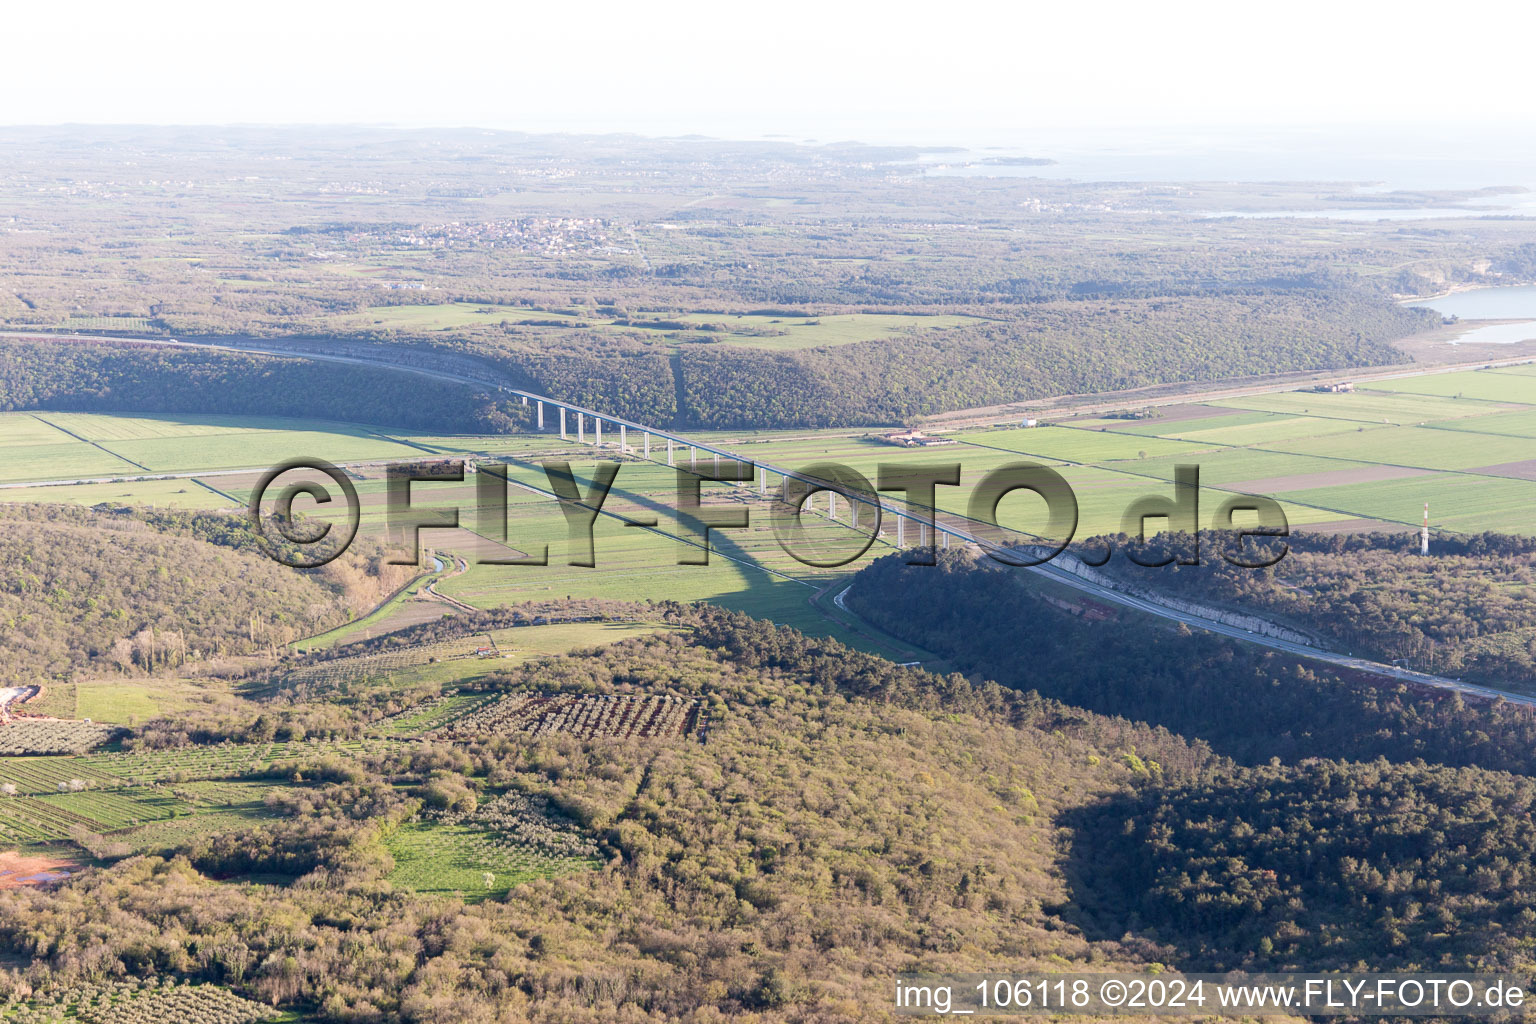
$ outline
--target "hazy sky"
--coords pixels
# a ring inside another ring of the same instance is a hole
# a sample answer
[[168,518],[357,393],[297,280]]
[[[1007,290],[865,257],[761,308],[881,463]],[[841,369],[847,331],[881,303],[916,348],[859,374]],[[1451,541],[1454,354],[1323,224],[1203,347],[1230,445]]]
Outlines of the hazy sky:
[[767,133],[876,141],[1024,143],[1036,130],[1147,124],[1224,125],[1483,121],[1533,125],[1527,70],[1535,17],[1526,4],[1287,3],[1003,3],[779,2],[467,3],[456,0],[338,4],[315,0],[245,3],[76,0],[67,4],[15,4],[7,12],[7,53],[0,65],[0,123],[117,122],[145,123],[346,122],[757,136]]

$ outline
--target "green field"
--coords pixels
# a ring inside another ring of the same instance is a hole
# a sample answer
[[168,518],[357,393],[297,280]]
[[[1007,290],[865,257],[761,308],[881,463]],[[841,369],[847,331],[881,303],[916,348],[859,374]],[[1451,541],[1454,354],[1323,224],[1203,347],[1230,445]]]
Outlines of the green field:
[[367,615],[317,635],[300,640],[294,644],[294,649],[301,653],[334,646],[366,638],[375,634],[398,610],[405,602],[414,600],[423,589],[441,578],[443,572],[425,572],[415,578]]
[[614,325],[613,330],[647,330],[689,339],[716,340],[735,345],[776,350],[791,350],[834,346],[880,339],[918,331],[947,330],[983,322],[977,317],[948,315],[923,316],[906,314],[847,314],[810,317],[736,314],[691,313],[674,317],[660,317],[656,319],[713,327],[719,330],[679,330],[672,326]]
[[103,442],[102,446],[114,454],[138,464],[153,472],[224,469],[269,466],[296,456],[314,457],[335,463],[351,461],[387,459],[408,460],[420,456],[419,451],[362,430],[348,431],[339,428],[329,431],[301,430],[287,431],[242,431],[213,435],[177,436],[132,440]]
[[1211,406],[1306,415],[1317,417],[1399,425],[1409,425],[1439,420],[1478,416],[1508,410],[1514,403],[1501,404],[1427,395],[1362,390],[1354,393],[1280,392],[1238,398],[1213,400]]
[[76,440],[32,413],[6,412],[0,414],[0,448],[19,447],[28,447],[44,445],[68,444]]
[[1520,375],[1481,371],[1424,375],[1368,384],[1369,391],[1431,396],[1447,396],[1453,399],[1503,403],[1534,404],[1528,381]]
[[149,681],[127,679],[82,681],[76,683],[76,716],[100,722],[125,725],[184,710],[204,701],[207,694],[206,684],[201,685],[161,680]]
[[1199,432],[1297,418],[1278,413],[1254,412],[1233,412],[1222,414],[1222,410],[1208,409],[1215,414],[1183,419],[1177,418],[1166,420],[1159,414],[1143,419],[1124,419],[1109,417],[1072,418],[1064,421],[1065,425],[1080,429],[1094,430],[1105,429],[1120,434],[1136,436],[1154,436],[1180,439],[1190,432]]
[[1432,528],[1471,533],[1486,531],[1529,534],[1536,533],[1536,482],[1488,477],[1473,478],[1457,474],[1438,474],[1404,479],[1294,491],[1279,496],[1287,500],[1326,507],[1348,508],[1352,513],[1412,526],[1421,520],[1423,503],[1430,503]]
[[1510,435],[1536,439],[1536,409],[1499,413],[1467,419],[1450,420],[1437,422],[1429,425],[1443,429],[1481,433]]
[[[73,480],[85,478],[118,477],[141,474],[145,471],[128,461],[93,445],[82,442],[67,442],[29,445],[15,444],[6,446],[0,459],[0,483],[46,480]],[[1,430],[6,424],[0,423]]]
[[73,828],[83,827],[93,832],[106,833],[194,813],[193,806],[168,792],[146,788],[123,788],[102,792],[76,792],[7,797],[0,801],[0,845],[68,839]]
[[[298,456],[318,457],[333,462],[416,458],[422,452],[367,427],[318,421],[209,416],[116,416],[76,413],[11,413],[0,413],[0,430],[5,456],[0,462],[0,483],[115,478],[238,468],[261,468]],[[197,487],[186,481],[171,489],[172,481],[145,481],[164,492]]]
[[1288,416],[1276,414],[1250,414],[1261,418],[1254,420],[1247,416],[1231,418],[1247,422],[1222,423],[1228,417],[1214,417],[1208,420],[1189,421],[1182,429],[1160,432],[1159,436],[1170,437],[1198,443],[1238,446],[1296,440],[1347,432],[1358,429],[1359,425],[1353,421],[1304,416]]
[[1267,450],[1282,450],[1292,454],[1439,470],[1456,470],[1523,460],[1536,457],[1536,443],[1528,439],[1486,435],[1470,436],[1468,432],[1415,427],[1395,427],[1304,440],[1262,445]]
[[1208,450],[1214,446],[1156,437],[1122,435],[1106,430],[1081,430],[1073,428],[1045,426],[1036,428],[966,433],[962,438],[969,444],[998,448],[1039,459],[1085,464],[1138,459],[1167,455],[1190,455]]
[[1202,484],[1220,486],[1234,485],[1237,490],[1248,490],[1243,485],[1249,482],[1308,474],[1359,471],[1371,468],[1368,462],[1351,462],[1310,455],[1289,453],[1250,448],[1232,448],[1204,454],[1195,459],[1175,458],[1149,459],[1135,467],[1136,471],[1167,480],[1173,479],[1174,469],[1178,464],[1195,464],[1199,466]]
[[274,427],[274,420],[255,417],[202,414],[194,416],[167,415],[147,416],[123,416],[50,411],[29,414],[71,435],[88,441],[101,442],[199,437],[212,435],[283,430],[324,430],[328,426],[319,421],[299,420],[278,421],[282,426]]
[[563,327],[657,335],[676,341],[713,341],[763,349],[792,350],[876,340],[918,331],[945,330],[985,322],[978,317],[953,315],[873,314],[837,314],[821,316],[720,313],[635,314],[627,323],[583,309],[532,309],[522,306],[454,302],[448,303],[373,307],[360,314],[344,314],[330,320],[339,329],[389,329],[406,331],[443,332],[472,327],[495,327],[505,323],[517,326],[558,330]]
[[520,848],[493,831],[460,824],[416,823],[403,825],[386,839],[386,846],[396,862],[389,879],[392,883],[418,892],[461,897],[472,902],[501,895],[515,885],[537,878],[550,877],[599,866],[595,860],[571,857],[551,857],[526,848]]

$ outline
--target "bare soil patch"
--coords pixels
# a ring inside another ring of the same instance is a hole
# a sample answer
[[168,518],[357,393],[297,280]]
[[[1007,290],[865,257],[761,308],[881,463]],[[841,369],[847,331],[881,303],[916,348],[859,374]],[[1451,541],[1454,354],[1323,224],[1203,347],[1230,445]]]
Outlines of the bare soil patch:
[[82,866],[78,862],[58,857],[46,856],[24,856],[15,850],[0,852],[0,889],[19,887],[25,885],[45,885],[61,881],[80,870]]
[[1475,468],[1467,471],[1471,473],[1527,480],[1536,480],[1536,459],[1530,459]]

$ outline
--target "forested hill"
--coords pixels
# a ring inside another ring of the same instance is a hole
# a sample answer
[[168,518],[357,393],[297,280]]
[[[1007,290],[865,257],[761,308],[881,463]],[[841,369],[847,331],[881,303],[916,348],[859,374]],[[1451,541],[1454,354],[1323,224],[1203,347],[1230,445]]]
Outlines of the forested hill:
[[1536,776],[1536,715],[1513,705],[1464,704],[1459,696],[1418,690],[1393,682],[1342,676],[1327,667],[1216,635],[1173,628],[1165,623],[1110,609],[1107,622],[1073,613],[1075,592],[1048,596],[1035,575],[956,548],[941,553],[937,567],[907,566],[899,555],[882,558],[861,571],[847,596],[847,604],[881,628],[943,656],[965,672],[1082,707],[1160,725],[1248,764],[1313,757],[1410,762],[1416,759],[1457,766],[1478,766]]
[[391,370],[229,351],[141,346],[123,343],[0,338],[0,411],[38,409],[102,412],[199,412],[326,419],[458,432],[505,432],[525,428],[528,414],[522,406],[494,397],[485,390]]
[[[564,331],[554,336],[513,329],[503,337],[473,332],[464,337],[397,334],[372,341],[380,361],[461,362],[466,355],[503,374],[508,384],[640,422],[684,428],[776,428],[892,424],[917,416],[979,405],[1170,383],[1400,362],[1407,358],[1390,343],[1425,327],[1434,317],[1372,297],[1332,294],[1315,296],[1284,294],[1221,298],[1061,302],[996,314],[961,329],[908,331],[843,345],[777,352],[703,340],[674,341],[651,332]],[[526,410],[480,389],[382,369],[234,352],[134,347],[126,344],[0,339],[0,409],[166,412],[210,411],[312,417],[468,432],[500,432],[527,428]]]
[[683,347],[680,354],[688,424],[711,427],[797,427],[890,423],[951,410],[1069,394],[1102,392],[1185,381],[1213,381],[1240,376],[1405,362],[1407,357],[1390,343],[1435,322],[1424,313],[1366,297],[1262,295],[1236,299],[1190,298],[1175,302],[1059,303],[1023,308],[985,326],[784,354],[773,354],[718,345]]
[[[713,608],[654,608],[676,632],[528,665],[484,680],[489,693],[645,694],[702,702],[710,715],[707,736],[640,739],[528,734],[460,720],[450,743],[429,739],[376,746],[344,762],[320,753],[274,770],[293,784],[266,802],[276,819],[235,832],[187,833],[160,856],[130,856],[51,891],[0,891],[0,948],[33,961],[26,975],[0,971],[0,990],[47,993],[134,976],[220,982],[247,996],[331,1021],[487,1021],[509,1006],[533,1024],[750,1019],[764,1023],[889,1020],[889,978],[899,971],[1143,969],[1155,962],[1186,967],[1523,968],[1536,923],[1519,888],[1533,870],[1532,783],[1504,772],[1332,761],[1245,769],[1166,732],[954,675],[940,677]],[[547,803],[598,847],[603,866],[522,884],[477,904],[418,896],[390,882],[389,835],[434,801],[469,806],[503,791]],[[292,885],[248,884],[240,872],[305,873]],[[359,951],[394,947],[399,956],[359,956]]]
[[1531,970],[1530,945],[1536,938],[1536,895],[1532,888],[1536,784],[1529,777],[1432,765],[1311,761],[1302,764],[1214,771],[1196,782],[1150,787],[1069,814],[1075,919],[1092,936],[1121,936],[1128,930],[1158,941],[1188,970],[1335,970],[1370,969]]
[[[1261,569],[1237,568],[1223,559],[1226,541],[1220,532],[1201,534],[1200,566],[1172,564],[1157,572],[1144,569],[1123,558],[1112,559],[1104,569],[1135,586],[1149,586],[1189,600],[1248,611],[1325,638],[1338,649],[1367,653],[1382,661],[1399,661],[1419,670],[1496,684],[1536,685],[1536,545],[1533,538],[1492,533],[1434,536],[1429,557],[1420,556],[1417,533],[1295,534],[1284,541],[1253,539],[1246,542],[1254,560],[1265,561],[1280,553],[1283,542],[1287,553],[1272,566]],[[1186,534],[1161,534],[1142,545],[1123,537],[1111,539],[1119,551],[1137,550],[1141,562],[1192,561],[1194,543]]]
[[136,674],[215,660],[222,654],[255,653],[340,623],[371,605],[409,576],[404,568],[387,565],[366,543],[322,569],[294,571],[255,550],[255,539],[245,518],[232,515],[0,503],[0,614],[6,656],[0,664],[0,683],[12,685],[67,679],[82,671]]
[[[456,741],[401,743],[343,764],[290,765],[283,778],[321,779],[269,803],[282,817],[218,836],[189,832],[167,856],[133,856],[49,892],[0,890],[0,949],[33,961],[27,973],[0,971],[0,999],[6,991],[50,992],[127,976],[210,980],[323,1021],[436,1022],[514,1019],[543,1023],[889,1020],[889,975],[905,969],[969,969],[981,964],[1134,966],[1134,951],[1088,941],[1051,909],[1068,896],[1057,862],[1057,816],[1101,796],[1131,793],[1154,761],[1179,778],[1209,756],[1161,732],[923,673],[723,612],[674,608],[670,621],[690,631],[537,663],[494,678],[494,689],[599,694],[640,692],[701,700],[710,709],[707,741],[507,734],[460,724]],[[393,862],[384,841],[422,802],[447,789],[467,800],[505,790],[548,801],[600,846],[602,867],[524,883],[479,904],[417,895],[386,880]],[[226,877],[233,869],[306,874],[292,885],[254,885]]]
[[1169,383],[1405,362],[1408,357],[1391,343],[1439,322],[1436,316],[1373,296],[1341,291],[1322,294],[1258,294],[1178,300],[1062,301],[1002,310],[982,309],[973,326],[939,330],[916,326],[873,340],[787,351],[771,351],[716,341],[708,332],[582,331],[543,332],[513,327],[498,335],[479,331],[452,338],[396,332],[372,342],[385,349],[435,352],[447,357],[474,356],[499,368],[513,385],[642,422],[686,428],[780,428],[893,424],[917,416],[985,404]]
[[1180,780],[1161,772],[1147,786],[1072,810],[1060,819],[1072,838],[1065,865],[1073,895],[1063,913],[1090,937],[1145,941],[1145,954],[1194,970],[1530,969],[1536,914],[1530,893],[1536,845],[1536,717],[1527,709],[1347,679],[1225,638],[1121,619],[1105,622],[1070,613],[1072,594],[1046,601],[1033,575],[959,552],[944,552],[937,568],[908,566],[895,555],[864,569],[848,596],[850,606],[896,635],[924,644],[969,672],[1065,701],[1159,724],[1248,764],[1205,763]]

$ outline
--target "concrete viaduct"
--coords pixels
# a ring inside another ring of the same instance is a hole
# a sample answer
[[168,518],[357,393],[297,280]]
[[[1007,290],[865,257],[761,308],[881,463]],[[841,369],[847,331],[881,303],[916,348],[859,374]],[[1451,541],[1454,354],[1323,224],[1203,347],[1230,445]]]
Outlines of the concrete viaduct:
[[[0,332],[0,337],[229,351],[338,363],[403,372],[459,384],[488,388],[513,396],[531,409],[535,428],[600,450],[609,446],[620,452],[675,466],[684,458],[690,468],[697,468],[701,455],[718,468],[722,459],[756,466],[757,493],[767,495],[770,475],[802,482],[808,491],[823,491],[827,494],[826,511],[831,519],[840,521],[840,505],[845,505],[848,525],[858,528],[862,509],[871,514],[878,503],[880,516],[894,519],[897,548],[907,547],[907,532],[911,528],[915,545],[929,544],[927,515],[913,510],[907,503],[851,491],[786,467],[747,458],[722,446],[701,442],[680,433],[638,423],[553,398],[509,386],[489,373],[471,373],[382,359],[282,346],[245,338],[228,343],[157,338],[125,338],[80,334]],[[960,525],[940,523],[934,511],[935,542],[947,549],[953,538],[965,543],[983,543]]]

